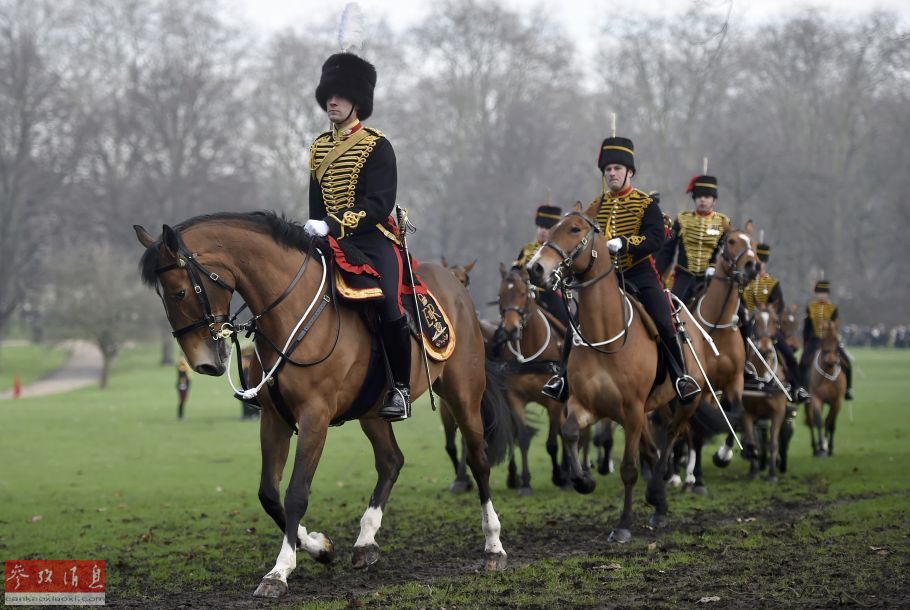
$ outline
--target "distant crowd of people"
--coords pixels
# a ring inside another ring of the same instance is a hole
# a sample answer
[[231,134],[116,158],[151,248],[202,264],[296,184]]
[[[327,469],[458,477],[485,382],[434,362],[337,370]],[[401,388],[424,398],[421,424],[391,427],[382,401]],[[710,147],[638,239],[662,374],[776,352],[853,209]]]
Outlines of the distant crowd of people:
[[884,323],[873,325],[858,325],[852,324],[844,326],[841,330],[841,334],[844,341],[848,346],[910,348],[910,325],[898,325],[889,329]]

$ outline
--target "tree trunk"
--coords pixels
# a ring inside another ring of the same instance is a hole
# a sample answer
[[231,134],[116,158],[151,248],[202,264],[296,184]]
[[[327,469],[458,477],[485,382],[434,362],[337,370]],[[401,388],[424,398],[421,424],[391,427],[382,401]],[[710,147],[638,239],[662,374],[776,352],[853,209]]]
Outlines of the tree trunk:
[[165,366],[174,365],[174,345],[171,333],[170,333],[169,329],[162,329],[161,342],[161,356],[160,365]]

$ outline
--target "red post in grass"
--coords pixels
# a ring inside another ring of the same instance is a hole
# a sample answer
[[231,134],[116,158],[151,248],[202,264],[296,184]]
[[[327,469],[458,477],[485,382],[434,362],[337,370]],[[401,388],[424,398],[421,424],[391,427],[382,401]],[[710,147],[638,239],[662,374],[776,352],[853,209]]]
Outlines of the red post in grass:
[[13,383],[13,398],[19,398],[21,394],[22,388],[21,379],[19,375],[15,373]]

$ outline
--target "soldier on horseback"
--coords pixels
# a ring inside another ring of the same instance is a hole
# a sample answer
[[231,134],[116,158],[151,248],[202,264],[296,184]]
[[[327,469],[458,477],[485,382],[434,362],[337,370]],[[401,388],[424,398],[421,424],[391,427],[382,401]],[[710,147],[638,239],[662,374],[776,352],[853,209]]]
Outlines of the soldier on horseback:
[[716,177],[707,175],[692,177],[686,191],[691,194],[696,209],[681,212],[673,224],[671,238],[664,244],[656,258],[656,266],[662,278],[676,258],[672,291],[683,303],[688,303],[706,282],[710,274],[709,269],[719,247],[724,231],[724,225],[729,223],[729,218],[715,210],[718,194],[718,182]]
[[[783,316],[785,307],[781,286],[778,280],[767,272],[767,267],[770,254],[770,245],[763,243],[756,245],[756,253],[760,263],[760,270],[758,274],[745,288],[743,292],[743,302],[746,318],[751,319],[756,306],[762,304],[768,304],[773,307],[778,316]],[[775,347],[784,359],[790,383],[794,390],[793,397],[795,402],[805,403],[810,397],[803,384],[803,377],[792,350],[781,330],[777,328],[777,333],[773,339]],[[744,323],[741,327],[746,337],[748,323]]]
[[[823,321],[837,321],[838,315],[837,307],[829,300],[830,284],[827,280],[820,280],[815,283],[814,291],[816,296],[807,306],[803,329],[803,352],[801,356],[799,365],[802,373],[805,377],[812,358],[819,347],[821,339],[820,332]],[[852,389],[852,363],[844,350],[843,345],[839,343],[838,350],[847,380],[847,386],[844,398],[848,400],[853,400]]]
[[409,389],[410,385],[411,351],[410,335],[401,299],[404,262],[396,223],[392,216],[396,201],[397,175],[396,159],[392,146],[383,133],[362,124],[372,114],[374,89],[377,77],[374,66],[353,53],[343,52],[330,56],[324,64],[315,96],[331,122],[331,129],[317,137],[310,149],[309,219],[304,226],[308,234],[328,238],[334,251],[340,249],[352,268],[360,269],[377,278],[384,298],[378,304],[380,333],[391,371],[393,383],[379,412],[380,416],[390,421],[405,419],[410,415]]
[[[551,205],[542,205],[537,208],[535,216],[536,232],[536,239],[524,245],[512,265],[514,267],[524,267],[537,251],[549,238],[549,230],[562,218],[562,211],[560,207]],[[537,303],[568,328],[569,322],[565,307],[555,290],[546,290],[540,289],[537,293]]]
[[[658,204],[646,193],[632,187],[632,178],[636,172],[633,143],[630,139],[616,136],[604,139],[597,164],[602,173],[602,192],[596,221],[607,240],[607,249],[613,255],[624,282],[634,284],[638,291],[638,297],[656,324],[664,351],[674,376],[676,393],[682,402],[691,401],[700,391],[699,385],[686,371],[685,358],[672,320],[670,300],[665,293],[652,256],[665,242],[665,228],[663,216]],[[559,400],[565,400],[568,393],[565,369],[572,343],[571,336],[567,336],[564,348],[562,371],[550,379],[544,387],[543,393]]]

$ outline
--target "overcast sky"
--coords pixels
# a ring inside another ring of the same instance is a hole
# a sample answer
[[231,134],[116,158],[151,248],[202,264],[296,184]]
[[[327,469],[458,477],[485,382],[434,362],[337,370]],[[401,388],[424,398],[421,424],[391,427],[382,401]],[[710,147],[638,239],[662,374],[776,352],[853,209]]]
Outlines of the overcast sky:
[[[593,47],[593,41],[609,13],[618,16],[635,12],[663,15],[683,12],[694,4],[724,13],[729,9],[728,0],[562,0],[558,2],[542,2],[511,0],[502,0],[502,4],[511,8],[529,11],[536,6],[544,5],[551,16],[569,33],[578,38],[579,47]],[[887,9],[897,13],[905,25],[910,19],[910,0],[733,0],[732,12],[734,23],[745,24],[762,22],[788,16],[808,7],[817,7],[832,15],[841,15],[845,18],[877,8]],[[240,14],[258,25],[266,32],[290,26],[305,24],[317,15],[321,18],[326,14],[340,15],[348,0],[233,0],[238,4]],[[358,0],[369,21],[385,16],[390,24],[405,27],[421,19],[427,12],[430,4],[429,0]]]

